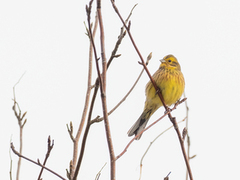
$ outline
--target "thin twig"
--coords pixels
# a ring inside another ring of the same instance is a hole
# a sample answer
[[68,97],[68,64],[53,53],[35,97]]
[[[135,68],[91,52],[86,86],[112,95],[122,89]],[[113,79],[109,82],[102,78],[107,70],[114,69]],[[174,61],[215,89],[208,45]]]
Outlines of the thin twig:
[[161,99],[163,105],[167,112],[169,108],[167,107],[165,102],[164,101],[163,97],[159,89],[153,79],[148,69],[147,68],[143,58],[133,38],[130,31],[131,22],[129,22],[128,26],[127,26],[119,12],[119,11],[115,4],[113,0],[111,0],[113,7],[115,11],[124,25],[128,33],[130,39],[138,55],[141,60],[141,66],[142,64],[151,81],[158,94],[160,99]]
[[102,74],[100,75],[99,67],[98,66],[98,61],[96,58],[96,63],[98,74],[98,78],[102,80],[101,82],[100,80],[100,86],[102,105],[103,115],[104,119],[105,129],[108,146],[110,158],[111,178],[111,180],[115,180],[115,157],[112,140],[111,135],[109,122],[108,117],[107,108],[106,89],[106,78],[107,64],[105,52],[105,42],[103,22],[101,8],[101,0],[97,0],[97,11],[99,20],[100,34],[101,53],[102,61]]
[[73,128],[72,121],[70,121],[70,128],[67,123],[66,125],[68,130],[68,132],[69,134],[71,139],[73,142],[74,144],[75,140],[75,139],[73,135]]
[[[187,134],[187,156],[189,160],[190,158],[190,138],[188,132]],[[187,116],[186,121],[186,127],[188,131],[188,116],[189,108],[187,104],[187,100],[185,103],[186,111],[186,118]],[[186,180],[188,180],[188,171],[186,168]],[[186,97],[185,91],[184,93],[184,97]]]
[[[121,27],[120,35],[118,37],[118,41],[116,42],[115,47],[112,52],[111,56],[108,61],[107,65],[107,69],[111,63],[113,59],[117,57],[116,54],[117,51],[120,44],[121,44],[122,40],[126,34],[126,31],[123,30],[125,29],[124,26]],[[136,3],[131,10],[126,20],[125,21],[126,24],[129,20],[135,7],[138,5]]]
[[[70,170],[70,174],[71,173],[73,177],[72,178],[71,176],[72,180],[77,180],[77,178],[80,168],[84,153],[85,149],[85,145],[86,143],[87,137],[90,127],[90,121],[93,109],[94,104],[96,97],[99,85],[99,80],[98,78],[95,82],[94,92],[93,95],[90,106],[89,110],[87,123],[83,137],[81,148],[76,168],[74,168],[74,172]],[[94,38],[95,34],[93,34],[91,24],[91,13],[93,0],[89,0],[89,5],[86,5],[86,10],[87,18],[88,30],[87,28],[88,35],[90,42],[91,51],[91,55],[92,57],[92,53],[96,59],[97,58],[97,54],[96,49],[94,42]],[[97,23],[98,25],[98,20],[97,16],[96,16],[94,28],[96,33]],[[92,61],[92,58],[91,59]]]
[[97,174],[95,178],[95,180],[99,180],[101,173],[101,172],[106,165],[107,164],[106,162]]
[[[15,89],[16,85],[19,83],[23,76],[24,76],[25,72],[23,74],[18,81],[13,87],[13,98],[14,104],[12,108],[16,117],[18,121],[19,129],[19,134],[20,142],[19,153],[22,154],[23,142],[23,128],[27,121],[27,119],[26,119],[23,121],[24,118],[27,113],[28,112],[24,112],[22,116],[21,114],[21,110],[19,105],[16,100]],[[19,180],[20,171],[21,163],[21,157],[19,157],[18,163],[17,167],[16,180]]]
[[[190,146],[191,145],[190,141],[190,137],[188,131],[189,133],[188,129],[188,125],[189,119],[188,120],[189,114],[188,116],[189,112],[189,108],[187,102],[188,101],[185,101],[186,113],[186,126],[187,132],[186,136],[187,138],[187,154],[188,160],[189,160],[196,156],[197,155],[192,155],[194,156],[190,157]],[[188,170],[186,170],[186,180],[188,180]],[[186,97],[185,91],[184,93],[184,97]]]
[[[9,172],[10,180],[12,180],[12,159],[11,152],[11,148],[9,148],[9,152],[10,162],[10,168]],[[11,137],[10,144],[12,140],[12,139]]]
[[123,20],[123,19],[120,14],[118,9],[115,4],[113,0],[111,0],[113,7],[115,11],[124,25],[127,31],[133,45],[136,51],[139,56],[140,60],[141,58],[141,63],[145,69],[160,99],[165,109],[168,113],[168,116],[170,120],[173,124],[175,130],[177,134],[180,144],[182,152],[185,162],[185,163],[187,167],[190,179],[193,180],[193,178],[191,170],[186,152],[184,145],[184,142],[182,138],[177,124],[176,119],[174,116],[173,118],[170,112],[169,112],[169,108],[167,107],[160,90],[159,89],[153,79],[145,64],[142,56],[139,50],[136,45],[134,40],[129,29],[129,28],[131,24],[129,22],[128,27]]
[[158,119],[151,124],[147,127],[144,129],[130,141],[122,152],[123,153],[121,153],[117,156],[116,160],[118,159],[126,152],[128,148],[134,140],[142,134],[142,133],[146,131],[162,119],[172,111],[175,110],[177,106],[186,100],[186,99],[187,98],[183,99],[174,105],[174,107],[167,112]]
[[20,81],[23,77],[25,75],[26,71],[25,71],[19,79],[15,84],[13,87],[13,95],[14,99],[16,99],[15,94],[15,88],[16,86]]
[[[107,65],[107,69],[109,67],[113,59],[120,56],[121,55],[116,55],[118,48],[126,34],[126,31],[124,31],[124,24],[121,28],[120,35],[119,34],[118,39],[112,52],[111,56],[108,61]],[[134,88],[134,87],[137,83],[141,76],[143,72],[143,70],[142,70],[136,81],[133,86],[120,102],[110,111],[109,111],[108,115],[110,115],[115,109],[116,111],[116,108],[120,106],[120,104],[124,101]],[[95,118],[91,121],[91,124],[97,122],[101,122],[104,118],[102,117],[100,118],[99,116]],[[135,4],[129,14],[129,15],[125,21],[126,24],[128,22],[130,17],[131,17],[133,11],[137,4]],[[146,63],[147,64],[151,58],[152,53],[150,53],[147,59],[148,59]]]
[[11,143],[11,148],[14,153],[18,156],[31,162],[41,167],[42,167],[53,174],[59,177],[60,179],[65,180],[67,180],[55,172],[41,164],[40,162],[36,162],[24,156],[15,150],[15,146],[14,148],[13,143]]
[[170,171],[166,177],[164,177],[164,180],[169,180],[169,176],[171,173]]
[[[112,114],[126,99],[135,87],[138,82],[144,71],[144,68],[143,68],[140,73],[133,85],[127,93],[118,104],[111,109],[108,113],[108,115]],[[97,117],[91,121],[91,124],[98,122],[100,122],[105,118],[101,117],[97,116],[99,117]],[[152,56],[152,54],[151,52],[147,58],[146,65],[148,64]]]
[[[94,86],[94,90],[88,114],[88,118],[87,123],[83,137],[81,148],[77,164],[73,179],[74,180],[76,180],[78,173],[80,169],[81,164],[83,157],[85,149],[85,146],[89,130],[91,125],[90,123],[92,115],[92,113],[95,101],[99,87],[99,79],[98,77],[95,81],[95,83],[93,87],[92,85],[92,89]],[[92,43],[91,32],[92,34],[91,30],[90,17],[92,4],[93,0],[91,0],[86,8],[87,14],[88,32],[90,40],[91,45],[92,44],[94,56],[95,58],[100,59],[97,57],[96,48],[93,40],[93,42]],[[121,44],[122,40],[125,36],[126,32],[122,29],[125,27],[122,27],[121,30],[120,34],[113,50],[110,59],[108,60],[107,67],[108,69],[111,63],[114,58],[119,57],[116,55],[119,45]]]
[[[78,129],[77,133],[74,139],[73,155],[72,164],[72,170],[70,170],[70,177],[73,178],[76,167],[78,151],[78,145],[81,133],[82,133],[83,126],[84,126],[87,113],[87,112],[89,105],[90,99],[90,95],[92,87],[91,85],[92,83],[92,65],[93,51],[93,47],[91,43],[90,42],[89,53],[89,60],[88,77],[87,90],[86,94],[85,103],[82,115],[81,122]],[[91,35],[93,39],[94,39],[98,25],[98,19],[96,14],[95,19],[95,21],[93,31]],[[90,40],[90,36],[89,31],[88,29],[88,34],[87,34]]]
[[157,120],[146,128],[140,133],[136,136],[133,138],[132,139],[126,146],[122,152],[116,157],[116,160],[118,160],[127,150],[131,144],[135,139],[135,137],[139,137],[137,136],[141,134],[148,129],[153,125],[165,117],[169,112],[167,112],[163,115]]
[[[46,153],[44,161],[43,166],[45,166],[48,158],[49,158],[51,151],[54,145],[54,141],[53,139],[51,144],[51,138],[49,135],[48,140],[48,146],[47,153]],[[44,168],[42,167],[38,177],[38,180],[42,179],[41,178],[41,176],[43,172]]]
[[[143,163],[142,163],[144,158],[149,150],[150,148],[156,140],[166,132],[172,128],[173,128],[173,125],[171,126],[158,135],[155,139],[154,137],[154,140],[151,142],[150,143],[148,147],[144,153],[140,161],[140,175],[139,180],[141,180],[142,171]],[[186,120],[186,116],[184,119],[178,122],[178,124],[185,121]]]

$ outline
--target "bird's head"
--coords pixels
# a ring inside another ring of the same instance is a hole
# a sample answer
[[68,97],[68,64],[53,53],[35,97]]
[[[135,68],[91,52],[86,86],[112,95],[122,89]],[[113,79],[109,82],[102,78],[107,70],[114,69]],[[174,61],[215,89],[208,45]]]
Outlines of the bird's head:
[[163,68],[168,69],[177,70],[181,71],[181,69],[180,65],[177,60],[173,55],[168,55],[164,57],[164,58],[160,60],[161,62],[160,68]]

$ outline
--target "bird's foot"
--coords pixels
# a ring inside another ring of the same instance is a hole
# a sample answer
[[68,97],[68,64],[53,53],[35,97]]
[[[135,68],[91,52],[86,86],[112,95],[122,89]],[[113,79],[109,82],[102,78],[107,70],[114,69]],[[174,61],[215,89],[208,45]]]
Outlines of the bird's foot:
[[172,111],[172,109],[168,107],[166,107],[166,109],[165,114],[166,114]]

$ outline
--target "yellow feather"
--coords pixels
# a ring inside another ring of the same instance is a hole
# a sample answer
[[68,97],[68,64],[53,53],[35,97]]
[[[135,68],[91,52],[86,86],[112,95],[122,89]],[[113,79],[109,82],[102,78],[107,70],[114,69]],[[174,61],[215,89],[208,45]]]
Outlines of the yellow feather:
[[[158,70],[154,73],[152,77],[156,84],[159,88],[163,96],[164,102],[169,106],[175,103],[179,100],[183,93],[184,92],[185,84],[184,78],[179,64],[176,58],[172,55],[169,55],[164,57]],[[128,132],[129,137],[130,136],[134,134],[136,135],[142,131],[145,127],[148,121],[151,116],[158,108],[162,106],[162,103],[151,81],[149,81],[146,86],[145,95],[146,93],[146,98],[144,110],[143,112],[137,121]],[[136,139],[140,139],[141,136],[140,136]]]

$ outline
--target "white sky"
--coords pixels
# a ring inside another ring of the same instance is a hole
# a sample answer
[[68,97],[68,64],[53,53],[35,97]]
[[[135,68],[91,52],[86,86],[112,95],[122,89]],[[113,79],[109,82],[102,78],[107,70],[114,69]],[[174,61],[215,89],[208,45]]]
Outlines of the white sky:
[[[85,33],[84,21],[86,21],[85,8],[87,1],[1,1],[0,6],[0,99],[1,121],[0,131],[1,151],[0,155],[1,179],[9,179],[10,160],[9,155],[9,144],[12,139],[17,150],[19,146],[19,129],[12,110],[13,100],[12,88],[24,72],[26,73],[16,88],[17,100],[23,112],[28,110],[27,117],[28,121],[24,128],[24,141],[23,154],[34,160],[38,159],[43,160],[45,155],[48,135],[55,141],[54,148],[46,165],[66,178],[65,171],[72,156],[72,144],[65,125],[72,120],[76,131],[80,120],[85,97],[88,62],[88,39]],[[221,0],[183,1],[172,0],[168,1],[116,1],[118,8],[125,19],[134,5],[138,2],[131,19],[131,32],[144,58],[153,51],[153,57],[148,69],[153,73],[157,70],[161,58],[170,53],[177,57],[181,65],[186,81],[186,92],[189,108],[189,131],[191,139],[191,155],[197,154],[196,158],[190,161],[194,179],[238,179],[240,146],[237,140],[239,136],[238,123],[239,118],[238,114],[240,97],[239,93],[240,65],[240,1],[235,0],[225,1]],[[185,179],[185,166],[175,131],[172,129],[165,134],[153,145],[144,161],[142,179],[162,179],[171,171],[170,179]],[[108,72],[107,98],[109,110],[126,94],[141,70],[141,66],[137,63],[139,59],[127,35],[118,51],[122,56],[113,62]],[[130,140],[126,133],[142,112],[145,99],[144,90],[148,78],[145,73],[130,96],[120,108],[109,117],[110,121],[115,154],[119,154]],[[79,175],[79,179],[93,179],[106,161],[107,165],[102,172],[101,179],[109,179],[109,160],[103,123],[98,123],[91,128],[82,168]],[[160,133],[171,125],[170,121],[166,118],[142,135],[141,141],[134,142],[123,157],[117,161],[117,179],[139,179],[139,162],[145,150],[151,141]],[[120,31],[121,23],[111,6],[110,1],[104,1],[102,5],[106,40],[107,57],[109,57]],[[37,166],[23,160],[21,170],[20,179],[36,179],[40,170]],[[185,117],[185,108],[183,103],[172,113],[179,121]],[[101,103],[98,97],[93,116],[101,115]],[[151,123],[165,112],[162,107],[150,119]],[[12,153],[13,167],[13,179],[15,179],[17,157]],[[59,179],[53,175],[45,171],[42,179]],[[93,70],[93,83],[96,77],[94,63]],[[98,45],[98,57],[101,51]],[[185,124],[180,124],[181,130]]]

